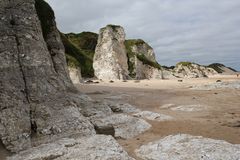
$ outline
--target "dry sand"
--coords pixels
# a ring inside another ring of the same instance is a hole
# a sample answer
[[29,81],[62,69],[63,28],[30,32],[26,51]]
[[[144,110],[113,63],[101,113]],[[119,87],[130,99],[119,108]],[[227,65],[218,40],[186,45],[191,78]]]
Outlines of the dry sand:
[[[157,140],[163,137],[180,133],[202,136],[215,139],[224,140],[234,144],[240,144],[240,89],[222,89],[203,91],[205,90],[192,90],[190,87],[201,84],[209,84],[214,83],[218,80],[225,82],[240,80],[236,75],[232,76],[217,76],[209,78],[199,79],[183,79],[183,82],[179,82],[178,79],[172,80],[153,80],[131,81],[124,82],[122,81],[114,81],[114,83],[105,82],[101,82],[97,84],[81,84],[77,86],[82,92],[97,100],[104,100],[109,99],[114,101],[123,103],[125,102],[136,106],[142,110],[151,111],[172,116],[174,120],[162,122],[154,121],[148,121],[152,126],[152,128],[146,132],[134,138],[128,140],[118,139],[118,141],[132,157],[139,159],[134,155],[134,150],[151,141]],[[171,107],[176,107],[183,105],[199,105],[204,106],[204,109],[196,112],[185,112],[171,109]],[[9,153],[6,152],[0,143],[0,157],[6,157]],[[165,104],[174,104],[174,106],[168,105]]]
[[[153,126],[151,129],[135,138],[127,140],[119,139],[119,143],[123,146],[130,155],[137,159],[134,153],[134,150],[142,145],[169,135],[174,135],[180,133],[188,134],[221,140],[225,140],[234,144],[240,144],[240,89],[219,89],[204,91],[206,90],[192,90],[191,87],[197,85],[216,83],[217,79],[223,82],[235,81],[240,79],[234,75],[232,76],[216,76],[208,78],[198,79],[183,79],[183,82],[179,82],[178,79],[172,80],[154,80],[132,81],[122,82],[124,81],[114,81],[114,83],[109,83],[108,81],[97,84],[86,84],[78,85],[78,88],[83,92],[87,94],[91,97],[98,100],[111,99],[115,101],[124,103],[125,102],[136,106],[142,110],[151,111],[169,115],[175,118],[174,120],[162,122],[154,121],[147,121]],[[204,106],[202,111],[188,112],[173,110],[169,107],[160,107],[167,104],[174,104],[174,107],[184,105],[189,105]]]

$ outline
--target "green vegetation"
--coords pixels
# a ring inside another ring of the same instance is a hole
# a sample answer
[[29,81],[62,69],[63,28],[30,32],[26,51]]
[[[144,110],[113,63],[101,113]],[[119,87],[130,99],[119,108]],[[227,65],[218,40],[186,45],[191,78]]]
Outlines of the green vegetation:
[[221,67],[226,67],[222,64],[218,63],[212,63],[214,64],[209,64],[211,65],[207,66],[213,69],[219,73],[223,73],[223,69],[222,71]]
[[64,45],[66,54],[67,62],[68,66],[75,67],[79,67],[81,68],[81,72],[83,77],[94,77],[93,63],[93,59],[85,54],[87,54],[88,53],[84,52],[78,48],[72,43],[70,42],[64,34],[61,34],[61,38]]
[[82,50],[92,51],[96,51],[95,50],[97,43],[98,38],[98,34],[90,32],[81,32],[83,33],[76,34],[72,33],[66,34],[65,35],[70,42],[71,42],[77,47]]
[[210,64],[210,65],[206,67],[209,67],[213,69],[219,73],[223,73],[224,71],[224,70],[220,68],[225,67],[233,71],[234,72],[238,72],[236,70],[230,67],[226,67],[225,65],[218,63],[212,63],[214,64]]
[[144,62],[142,63],[153,67],[159,69],[161,69],[161,65],[156,62],[151,61],[143,54],[137,54],[137,58],[141,61]]
[[107,27],[111,27],[113,30],[114,31],[118,30],[116,29],[122,26],[110,24],[108,25],[107,26]]
[[177,66],[181,65],[184,66],[189,67],[193,64],[195,63],[192,62],[180,62],[175,65]]
[[176,67],[174,66],[162,66],[162,68],[167,69],[174,69]]
[[135,43],[134,41],[136,40],[126,40],[125,42],[126,52],[127,50],[128,64],[129,76],[132,76],[130,77],[135,78],[136,74],[134,73],[135,65],[134,63],[135,59],[135,53],[132,52],[132,47]]
[[46,39],[47,35],[51,32],[52,28],[53,27],[55,22],[54,21],[55,19],[54,12],[51,7],[50,7],[48,3],[47,3],[43,0],[35,0],[35,6],[37,14],[41,23],[41,26],[43,34],[44,39]]
[[154,62],[148,59],[144,54],[140,53],[139,53],[136,55],[136,53],[132,52],[132,48],[135,44],[137,46],[145,44],[149,46],[151,48],[146,42],[140,39],[129,39],[131,40],[126,40],[125,42],[126,52],[127,50],[128,64],[129,76],[132,76],[130,77],[135,78],[136,74],[135,72],[134,74],[135,66],[134,62],[135,60],[135,56],[137,56],[138,59],[144,63],[142,64],[145,64],[153,67],[159,69],[161,69],[161,65],[156,62]]

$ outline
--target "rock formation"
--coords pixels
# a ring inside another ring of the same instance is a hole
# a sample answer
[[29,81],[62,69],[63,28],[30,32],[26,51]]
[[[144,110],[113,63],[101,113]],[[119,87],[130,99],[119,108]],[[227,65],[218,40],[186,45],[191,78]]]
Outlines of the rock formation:
[[128,77],[128,71],[127,56],[125,47],[124,43],[125,39],[125,33],[123,28],[119,26],[109,25],[100,30],[97,47],[96,48],[94,57],[93,66],[95,74],[96,77],[100,79],[110,79],[114,80],[121,79],[127,79]]
[[189,62],[180,62],[174,67],[169,68],[167,67],[163,67],[162,72],[163,79],[183,78],[197,78],[206,77],[218,74],[215,70],[209,67],[203,66],[195,63]]
[[68,74],[64,52],[64,48],[61,42],[60,36],[55,24],[53,11],[43,0],[19,0],[15,1],[11,0],[2,0],[0,3],[0,15],[1,19],[0,24],[0,63],[1,61],[0,76],[0,138],[2,142],[8,150],[15,152],[28,148],[36,144],[48,141],[52,141],[56,138],[74,134],[89,135],[94,134],[95,130],[88,120],[81,115],[78,102],[70,100],[70,91],[76,92],[72,84]]
[[68,65],[69,67],[79,69],[77,68],[81,68],[81,71],[82,77],[89,78],[90,78],[94,77],[93,62],[93,56],[94,56],[98,38],[98,34],[90,32],[84,32],[77,34],[74,33],[64,34],[62,32],[61,36],[64,46],[66,50],[66,54]]
[[52,159],[57,160],[134,160],[134,159],[128,156],[127,152],[123,150],[123,148],[110,136],[100,135],[97,135],[89,137],[75,139],[71,138],[67,138],[57,141],[53,143],[41,145],[19,153],[19,154],[13,156],[8,158],[8,160],[48,160]]
[[219,74],[223,74],[230,75],[235,74],[238,72],[234,69],[229,67],[226,67],[225,65],[218,63],[212,63],[214,64],[210,64],[208,67],[213,69],[219,73]]
[[137,39],[139,40],[127,40],[125,41],[125,45],[127,49],[128,61],[129,76],[135,79],[142,79],[161,78],[161,66],[157,63],[155,58],[155,54],[151,46],[150,46],[145,42],[143,40]]
[[81,69],[78,67],[68,67],[70,78],[72,80],[73,84],[77,84],[81,83],[82,79],[81,73]]
[[217,74],[217,72],[213,69],[208,67],[202,66],[198,64],[189,62],[181,62],[177,64],[173,71],[175,76],[177,77],[186,78],[192,78],[207,77],[211,75]]
[[194,136],[183,134],[177,135],[171,135],[164,138],[158,141],[149,143],[149,144],[141,146],[140,148],[135,151],[138,157],[144,160],[184,160],[188,159],[195,160],[216,160],[220,159],[229,160],[235,160],[239,159],[240,155],[240,145],[238,144],[234,145],[222,140],[215,140],[198,136]]

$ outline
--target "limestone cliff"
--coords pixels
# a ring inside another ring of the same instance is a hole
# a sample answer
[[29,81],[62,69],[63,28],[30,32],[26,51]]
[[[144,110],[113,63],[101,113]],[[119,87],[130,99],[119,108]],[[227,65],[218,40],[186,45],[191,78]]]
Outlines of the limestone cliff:
[[[28,148],[35,144],[45,141],[51,141],[58,137],[75,134],[94,134],[95,132],[93,127],[86,118],[81,115],[78,102],[72,100],[69,96],[73,91],[76,92],[69,77],[67,69],[63,46],[61,42],[59,33],[56,27],[53,12],[49,6],[42,0],[1,0],[0,5],[0,64],[0,132],[0,138],[5,147],[14,152]],[[42,141],[38,141],[40,138]]]
[[177,77],[184,78],[194,78],[207,77],[211,75],[217,74],[217,73],[214,69],[204,66],[195,63],[187,62],[179,62],[176,66],[172,71],[173,71],[173,75]]
[[214,64],[210,64],[208,67],[213,69],[219,73],[220,74],[225,74],[228,75],[235,74],[238,72],[234,69],[229,67],[226,67],[225,65],[218,63],[212,63]]
[[127,56],[125,46],[124,44],[125,40],[125,33],[123,28],[119,26],[109,25],[99,30],[101,31],[100,32],[98,39],[98,43],[96,48],[93,62],[93,66],[95,74],[96,77],[100,79],[127,79],[128,77],[128,69]]
[[94,77],[93,62],[93,56],[94,56],[98,38],[98,34],[90,32],[83,32],[78,34],[72,33],[64,34],[62,33],[61,35],[64,46],[66,50],[66,54],[67,58],[68,66],[72,68],[81,68],[81,73],[83,77],[91,78]]
[[158,72],[161,72],[161,66],[157,63],[155,58],[155,54],[152,47],[142,40],[138,39],[138,40],[131,39],[133,40],[127,40],[125,41],[125,45],[127,50],[128,62],[129,75],[133,78],[138,79],[146,79],[157,78],[155,77],[161,78],[161,74],[158,74]]

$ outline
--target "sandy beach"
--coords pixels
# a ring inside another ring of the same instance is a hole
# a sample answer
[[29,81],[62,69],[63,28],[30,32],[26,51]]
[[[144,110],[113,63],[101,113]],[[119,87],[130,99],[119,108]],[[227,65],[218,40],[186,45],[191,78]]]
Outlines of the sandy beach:
[[111,83],[107,81],[94,84],[85,84],[77,85],[80,91],[86,94],[92,98],[99,101],[110,100],[112,101],[131,104],[144,111],[150,111],[171,116],[175,119],[162,122],[147,120],[152,126],[152,128],[146,132],[132,139],[125,140],[123,139],[118,139],[118,141],[132,157],[138,159],[133,151],[142,145],[169,135],[174,135],[180,133],[206,137],[219,140],[223,140],[235,144],[240,144],[240,90],[231,88],[202,90],[193,89],[193,86],[214,84],[220,82],[229,82],[240,81],[235,74],[229,76],[216,76],[208,78],[198,79],[185,79],[163,80],[120,81],[115,81]]

